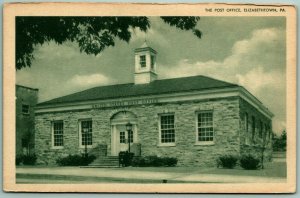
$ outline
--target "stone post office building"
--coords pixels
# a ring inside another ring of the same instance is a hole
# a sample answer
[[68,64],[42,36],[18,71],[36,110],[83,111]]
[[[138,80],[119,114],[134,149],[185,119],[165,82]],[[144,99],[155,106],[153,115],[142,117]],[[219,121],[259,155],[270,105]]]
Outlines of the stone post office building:
[[[119,152],[128,150],[128,137],[130,137],[131,150],[136,155],[147,156],[152,155],[174,157],[178,158],[178,165],[185,166],[207,166],[214,165],[218,156],[226,154],[240,155],[244,153],[257,153],[260,144],[270,142],[273,114],[253,95],[241,86],[204,76],[196,76],[161,80],[157,79],[157,69],[156,58],[157,52],[146,44],[135,50],[135,64],[134,83],[103,86],[93,88],[38,104],[35,117],[36,137],[35,148],[39,164],[54,164],[57,158],[65,155],[83,153],[86,146],[90,152],[94,152],[99,158],[107,156],[118,156]],[[131,123],[133,128],[128,132],[125,127],[126,123]]]

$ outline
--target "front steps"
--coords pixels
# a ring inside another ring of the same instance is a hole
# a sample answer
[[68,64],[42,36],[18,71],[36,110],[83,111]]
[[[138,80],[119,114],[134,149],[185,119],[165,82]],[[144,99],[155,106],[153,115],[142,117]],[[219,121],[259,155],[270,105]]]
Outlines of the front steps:
[[119,167],[119,157],[117,156],[99,156],[98,158],[94,160],[91,164],[88,165],[88,167]]

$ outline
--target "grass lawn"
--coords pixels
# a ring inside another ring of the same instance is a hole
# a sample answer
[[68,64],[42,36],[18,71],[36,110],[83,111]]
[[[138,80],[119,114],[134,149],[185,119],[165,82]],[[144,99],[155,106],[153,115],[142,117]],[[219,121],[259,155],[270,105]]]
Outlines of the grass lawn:
[[275,162],[271,163],[268,163],[266,164],[264,169],[252,170],[245,170],[240,167],[237,167],[233,169],[229,169],[217,168],[209,170],[199,172],[199,173],[216,174],[238,175],[247,176],[255,176],[274,177],[286,177],[286,163],[284,162]]
[[144,171],[163,172],[184,173],[193,173],[214,174],[222,174],[231,175],[252,176],[274,177],[286,177],[286,163],[284,162],[270,162],[265,164],[265,168],[264,169],[252,170],[245,170],[240,167],[236,167],[233,169],[228,169],[212,167],[211,168],[193,167],[126,167],[120,168],[129,171]]

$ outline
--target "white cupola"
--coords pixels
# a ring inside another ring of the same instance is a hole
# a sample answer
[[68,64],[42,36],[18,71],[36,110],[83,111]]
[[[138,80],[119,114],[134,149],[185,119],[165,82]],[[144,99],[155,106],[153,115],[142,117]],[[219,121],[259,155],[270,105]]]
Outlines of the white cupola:
[[149,83],[157,79],[157,75],[156,71],[157,67],[156,62],[156,58],[157,52],[153,49],[147,45],[146,40],[143,45],[139,48],[135,49],[135,69],[134,80],[135,84],[144,84]]

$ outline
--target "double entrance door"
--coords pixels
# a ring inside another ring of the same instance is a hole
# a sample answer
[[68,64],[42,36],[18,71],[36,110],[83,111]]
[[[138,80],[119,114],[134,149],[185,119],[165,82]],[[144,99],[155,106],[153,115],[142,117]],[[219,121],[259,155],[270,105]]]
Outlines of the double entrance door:
[[119,152],[122,151],[128,151],[129,149],[129,143],[132,147],[132,144],[137,142],[137,131],[136,126],[134,123],[131,131],[127,131],[126,128],[125,124],[118,124],[113,126],[112,127],[112,155],[114,156],[118,156]]

